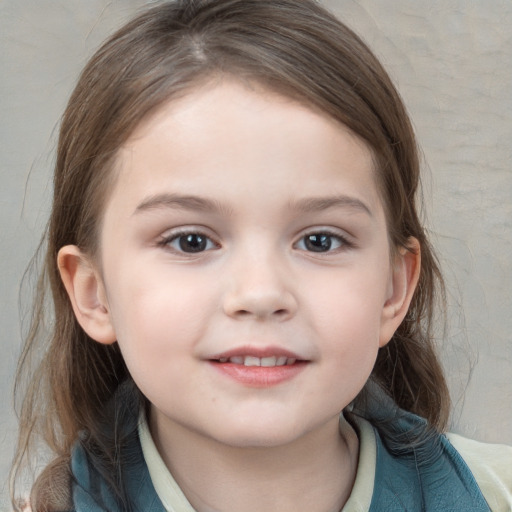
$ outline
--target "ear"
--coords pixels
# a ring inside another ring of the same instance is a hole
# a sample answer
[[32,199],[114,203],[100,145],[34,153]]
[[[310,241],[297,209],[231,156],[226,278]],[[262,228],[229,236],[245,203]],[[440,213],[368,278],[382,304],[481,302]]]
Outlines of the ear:
[[382,347],[388,343],[406,315],[419,279],[421,264],[421,249],[418,240],[410,236],[407,247],[400,247],[395,257],[391,271],[388,296],[384,305],[382,314],[379,346]]
[[116,337],[110,314],[104,286],[100,275],[90,258],[86,255],[76,246],[70,245],[61,248],[58,254],[57,261],[60,275],[70,300],[77,320],[86,333],[93,339],[103,344],[111,344],[116,341]]

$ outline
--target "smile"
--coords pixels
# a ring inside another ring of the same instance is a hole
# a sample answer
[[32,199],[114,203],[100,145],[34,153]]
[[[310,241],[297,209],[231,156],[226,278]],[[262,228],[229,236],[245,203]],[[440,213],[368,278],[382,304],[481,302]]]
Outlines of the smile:
[[260,357],[252,356],[246,355],[248,356],[243,356],[223,357],[218,360],[221,363],[227,363],[227,362],[238,365],[243,365],[249,367],[271,367],[291,365],[295,363],[297,359],[284,356],[280,356]]
[[302,359],[297,354],[275,347],[260,348],[246,347],[225,352],[208,360],[210,364],[225,377],[247,387],[260,388],[266,388],[278,385],[291,380],[305,369],[310,361]]

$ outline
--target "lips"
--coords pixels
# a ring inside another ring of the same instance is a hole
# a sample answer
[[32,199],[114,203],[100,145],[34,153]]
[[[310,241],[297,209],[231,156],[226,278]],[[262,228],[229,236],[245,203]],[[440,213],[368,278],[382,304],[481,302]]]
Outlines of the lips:
[[280,366],[291,365],[295,363],[297,359],[284,356],[279,356],[259,357],[247,355],[243,356],[235,356],[227,358],[223,357],[219,359],[219,363],[229,363],[247,366],[273,367]]
[[210,363],[225,376],[230,378],[243,385],[259,388],[275,386],[293,378],[301,372],[309,362],[298,355],[287,350],[275,347],[259,348],[239,348],[219,354],[209,359]]

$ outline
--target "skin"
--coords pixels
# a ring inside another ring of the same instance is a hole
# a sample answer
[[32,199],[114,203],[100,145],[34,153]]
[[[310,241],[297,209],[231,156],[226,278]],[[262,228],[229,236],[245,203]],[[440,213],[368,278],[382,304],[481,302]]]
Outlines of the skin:
[[[401,249],[391,258],[385,215],[376,182],[372,152],[346,128],[325,115],[275,93],[226,79],[200,88],[164,106],[140,125],[120,152],[117,162],[118,176],[102,220],[100,254],[93,260],[72,245],[60,250],[58,265],[79,322],[91,337],[101,343],[118,342],[132,376],[151,404],[150,429],[161,456],[196,510],[248,511],[253,510],[339,510],[348,498],[356,475],[358,446],[357,436],[349,429],[339,432],[339,412],[353,400],[369,377],[379,348],[387,343],[405,315],[419,274],[419,256]],[[296,375],[275,385],[250,386],[226,375],[212,359],[227,351],[241,354],[253,350],[290,351],[305,363]],[[201,234],[206,244],[203,251],[190,252],[182,233]],[[312,251],[307,236],[324,234],[328,250]]]

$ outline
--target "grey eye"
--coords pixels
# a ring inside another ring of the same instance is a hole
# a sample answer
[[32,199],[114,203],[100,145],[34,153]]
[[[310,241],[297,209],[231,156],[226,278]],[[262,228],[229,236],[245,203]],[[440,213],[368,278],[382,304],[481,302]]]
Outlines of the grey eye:
[[311,252],[328,252],[334,249],[340,248],[344,243],[343,239],[339,236],[328,233],[319,232],[306,235],[297,243],[297,248]]
[[200,233],[194,233],[186,233],[175,235],[168,239],[164,244],[179,252],[188,253],[200,253],[214,248],[215,246],[214,242],[208,237]]
[[192,252],[192,253],[204,251],[207,246],[207,238],[201,235],[197,234],[189,234],[178,237],[178,241],[180,249],[185,252]]

